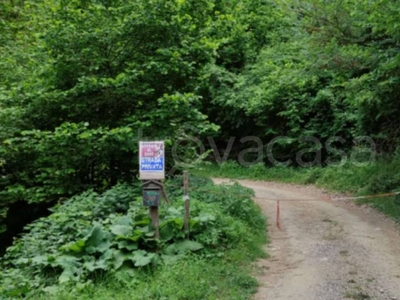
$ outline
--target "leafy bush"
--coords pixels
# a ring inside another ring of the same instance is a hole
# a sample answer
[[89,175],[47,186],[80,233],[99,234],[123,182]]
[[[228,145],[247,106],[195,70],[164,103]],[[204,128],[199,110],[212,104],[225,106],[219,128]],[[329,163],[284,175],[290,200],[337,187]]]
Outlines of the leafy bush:
[[[189,252],[195,252],[204,257],[214,257],[223,256],[224,251],[252,242],[259,236],[265,235],[265,221],[260,211],[250,198],[252,192],[238,185],[218,187],[206,180],[193,178],[191,184],[193,190],[191,204],[190,239],[186,239],[186,234],[183,228],[183,206],[179,196],[179,188],[170,188],[173,201],[172,205],[162,207],[160,213],[160,240],[156,240],[147,209],[142,206],[138,186],[119,185],[101,194],[89,191],[68,200],[52,209],[52,214],[48,217],[40,219],[26,227],[27,232],[10,247],[1,262],[3,270],[0,280],[1,284],[0,294],[8,296],[29,295],[50,290],[57,285],[73,285],[79,283],[83,284],[102,276],[109,275],[120,277],[131,276],[136,268],[152,268],[158,265],[173,264],[184,257]],[[173,186],[177,180],[167,184]]]

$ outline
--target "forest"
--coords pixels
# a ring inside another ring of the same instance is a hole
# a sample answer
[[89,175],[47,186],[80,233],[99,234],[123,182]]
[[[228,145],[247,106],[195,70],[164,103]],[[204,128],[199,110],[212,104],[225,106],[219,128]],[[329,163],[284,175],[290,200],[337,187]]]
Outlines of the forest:
[[[241,150],[255,145],[251,142],[239,143],[240,138],[258,137],[265,144],[277,137],[284,137],[274,148],[276,160],[295,159],[296,153],[310,147],[320,151],[324,161],[337,159],[340,153],[350,153],[360,146],[354,141],[366,136],[374,140],[378,169],[388,171],[369,192],[394,191],[400,185],[400,156],[397,151],[400,137],[400,4],[392,0],[134,0],[12,0],[0,2],[0,254],[5,256],[0,264],[6,269],[0,277],[0,295],[26,295],[38,286],[49,291],[54,285],[50,275],[54,272],[61,283],[72,280],[83,261],[67,256],[27,259],[22,254],[33,255],[39,250],[29,243],[34,239],[47,240],[39,230],[46,227],[52,234],[64,229],[64,234],[53,236],[58,243],[54,250],[81,253],[84,241],[93,244],[87,255],[96,260],[104,249],[136,249],[137,245],[121,245],[121,240],[110,240],[111,233],[119,234],[133,224],[117,214],[134,215],[139,208],[128,204],[125,195],[137,193],[138,143],[140,139],[166,141],[168,169],[174,167],[172,148],[188,165],[197,158],[197,149],[192,137],[204,142],[210,155],[213,149],[205,142],[212,137],[218,149],[225,150],[232,136],[237,138],[229,158],[234,160]],[[237,236],[226,228],[229,216],[209,216],[213,204],[199,203],[198,235],[190,244],[183,244],[178,233],[174,253],[198,250],[202,247],[219,248],[212,240],[212,232],[201,230],[208,222],[220,224],[227,244],[235,244]],[[154,242],[146,238],[143,247],[133,260],[136,267],[156,263]],[[108,270],[103,261],[88,260],[79,280],[82,285],[91,273]],[[74,241],[66,221],[56,218],[75,218],[73,214],[80,215],[81,240]],[[33,279],[11,291],[1,285],[28,276],[18,270],[22,264]],[[307,137],[316,137],[323,144],[335,136],[336,153],[316,148]],[[96,212],[92,215],[78,214],[85,204]],[[112,195],[121,200],[120,204],[103,201]],[[239,232],[246,230],[246,217],[242,215]],[[165,214],[172,225],[175,212],[171,211]],[[266,155],[261,159],[266,168],[271,167]],[[145,217],[142,212],[136,215],[135,223]],[[257,209],[246,202],[249,211]],[[116,263],[119,268],[127,257]],[[103,242],[94,245],[95,237]],[[172,237],[165,239],[166,248]],[[99,219],[108,221],[100,226]],[[179,166],[174,176],[184,168]],[[313,151],[307,154],[313,159]]]

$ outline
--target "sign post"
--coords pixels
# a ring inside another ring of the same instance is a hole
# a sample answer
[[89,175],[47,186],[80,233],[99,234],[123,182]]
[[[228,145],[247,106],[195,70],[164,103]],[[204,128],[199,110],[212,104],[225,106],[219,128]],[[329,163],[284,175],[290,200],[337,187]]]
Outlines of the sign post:
[[153,142],[139,142],[139,178],[144,181],[142,185],[143,187],[143,205],[149,208],[149,214],[152,221],[152,225],[155,230],[155,238],[159,239],[159,215],[158,208],[161,203],[161,196],[163,196],[166,202],[169,203],[164,187],[160,180],[165,179],[165,162],[164,141],[155,141]]

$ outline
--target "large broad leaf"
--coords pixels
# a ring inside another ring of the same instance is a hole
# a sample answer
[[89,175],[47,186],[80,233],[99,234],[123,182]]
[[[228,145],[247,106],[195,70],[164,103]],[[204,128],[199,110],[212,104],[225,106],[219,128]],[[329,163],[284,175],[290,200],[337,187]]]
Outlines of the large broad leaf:
[[80,271],[79,266],[79,259],[75,257],[71,256],[67,256],[66,255],[56,258],[52,265],[55,266],[60,266],[64,269],[62,273],[58,279],[59,283],[65,283],[72,280],[75,280],[77,276],[79,276]]
[[110,246],[110,235],[108,232],[104,231],[101,225],[100,224],[96,224],[85,238],[86,242],[85,244],[86,248],[86,251],[89,253],[101,252],[101,253],[106,251]]
[[130,226],[132,222],[132,221],[131,217],[127,216],[123,216],[119,218],[114,222],[115,225],[119,225]]
[[59,291],[59,287],[55,285],[51,286],[48,286],[42,289],[44,292],[50,295],[55,296]]
[[178,252],[176,246],[176,244],[172,244],[168,246],[164,249],[165,250],[163,252],[167,255],[174,255]]
[[114,257],[114,269],[117,270],[122,266],[125,261],[132,261],[136,267],[142,267],[150,264],[155,257],[155,253],[147,253],[147,252],[143,250],[139,250],[132,253],[126,253],[120,250],[119,250],[115,252]]
[[83,267],[87,269],[88,271],[92,272],[99,269],[107,271],[108,270],[108,266],[105,260],[103,259],[99,259],[97,260],[93,259],[89,261],[88,261],[83,264]]
[[126,249],[130,251],[137,250],[138,248],[138,244],[135,242],[128,240],[123,240],[118,242],[118,248],[121,249]]
[[114,252],[113,263],[114,270],[118,270],[123,264],[124,262],[129,260],[133,262],[134,260],[134,255],[131,253],[126,253],[120,250],[118,250]]
[[63,246],[60,248],[61,250],[70,251],[77,253],[79,253],[83,251],[85,247],[85,240],[83,239],[80,240],[76,242],[73,242]]
[[134,223],[135,226],[148,225],[150,224],[150,218],[145,218],[147,219],[138,220],[140,221],[135,221],[135,225]]
[[203,223],[206,223],[215,221],[216,219],[214,215],[206,214],[202,214],[198,216],[198,220]]
[[15,262],[16,265],[23,265],[28,263],[29,261],[29,259],[24,257],[20,257],[22,258],[18,258]]
[[131,226],[127,225],[121,225],[118,224],[111,226],[110,229],[113,234],[120,237],[125,237],[131,235],[133,231],[133,229]]
[[134,279],[136,271],[132,268],[127,266],[123,266],[115,273],[115,277],[119,280],[122,281],[127,284],[132,284],[132,283],[137,281],[137,279]]
[[203,248],[203,245],[197,242],[188,240],[186,240],[175,244],[175,249],[179,252],[183,253],[191,251],[197,251]]
[[160,231],[160,236],[161,240],[166,241],[167,241],[171,240],[174,236],[174,231],[173,227],[168,224],[167,224],[161,228]]
[[75,278],[73,269],[69,268],[66,268],[59,277],[58,280],[59,283],[62,284],[70,281],[75,279],[73,278]]
[[32,264],[35,265],[47,265],[49,263],[48,258],[47,256],[43,255],[37,255],[39,256],[34,256],[32,259]]
[[184,223],[183,218],[175,218],[171,220],[170,219],[170,224],[172,225],[179,230],[182,230],[184,225]]
[[134,258],[133,256],[134,264],[137,267],[142,267],[150,264],[155,256],[155,254],[153,253],[147,253],[146,251],[140,250],[135,252],[134,253]]
[[72,267],[70,266],[76,267],[80,266],[79,265],[80,258],[78,258],[74,256],[67,255],[63,255],[58,257],[57,257],[52,264],[53,267],[59,266],[63,268]]
[[129,237],[129,239],[135,242],[139,240],[143,236],[146,231],[137,229],[133,231],[133,235]]
[[101,256],[100,259],[104,260],[105,261],[111,261],[113,259],[114,255],[114,253],[118,250],[112,249],[114,248],[110,248],[104,252]]

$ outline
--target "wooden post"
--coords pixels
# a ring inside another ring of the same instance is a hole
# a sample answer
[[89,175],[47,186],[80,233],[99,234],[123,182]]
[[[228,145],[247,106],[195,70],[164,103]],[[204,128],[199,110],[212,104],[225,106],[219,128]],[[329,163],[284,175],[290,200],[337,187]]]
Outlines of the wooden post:
[[187,233],[187,234],[189,238],[189,231],[190,211],[189,192],[189,176],[187,171],[184,171],[183,176],[184,174],[184,205],[185,209],[184,222],[184,228]]
[[277,200],[277,210],[276,221],[276,225],[279,230],[281,230],[280,221],[280,202],[281,201]]
[[149,206],[149,211],[150,217],[152,221],[152,226],[155,230],[155,235],[153,236],[157,239],[159,239],[160,236],[159,231],[159,214],[158,207],[154,206],[150,207]]
[[159,231],[159,207],[161,200],[161,196],[163,187],[162,184],[157,181],[147,181],[142,184],[143,188],[143,204],[149,208],[149,215],[151,220],[151,224],[155,231],[154,237],[158,240],[160,236]]

